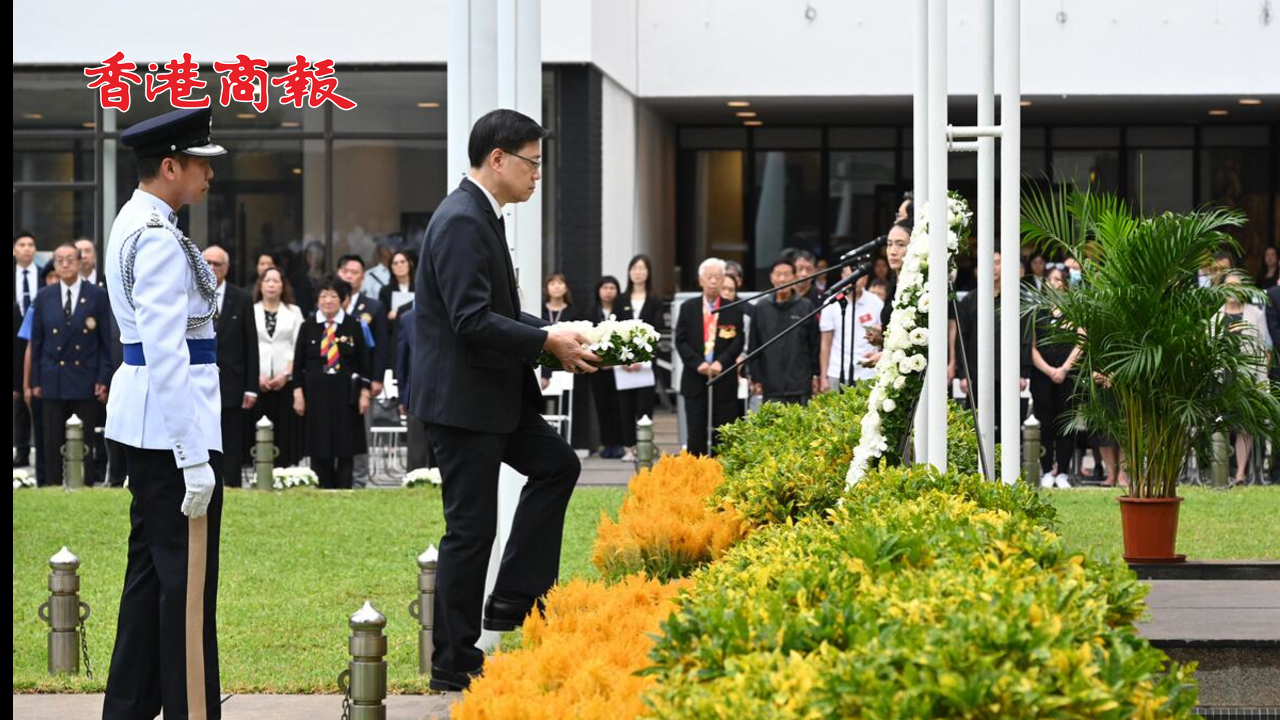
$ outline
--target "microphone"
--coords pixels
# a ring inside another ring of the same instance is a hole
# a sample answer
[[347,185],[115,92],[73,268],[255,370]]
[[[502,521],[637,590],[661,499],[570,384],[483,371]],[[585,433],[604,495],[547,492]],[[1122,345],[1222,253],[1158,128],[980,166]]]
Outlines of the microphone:
[[871,264],[867,263],[856,267],[849,276],[842,279],[830,287],[822,296],[822,300],[827,300],[838,294],[842,294],[846,289],[871,272]]
[[842,255],[840,259],[842,261],[851,258],[867,255],[883,247],[887,244],[887,234],[878,237],[873,240]]

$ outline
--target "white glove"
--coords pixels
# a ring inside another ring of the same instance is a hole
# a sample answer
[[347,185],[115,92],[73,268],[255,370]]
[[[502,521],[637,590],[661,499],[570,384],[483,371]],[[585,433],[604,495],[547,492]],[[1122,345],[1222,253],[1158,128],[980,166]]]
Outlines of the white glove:
[[181,507],[182,513],[191,518],[200,517],[206,513],[214,491],[216,482],[215,475],[209,463],[205,462],[197,465],[188,467],[183,469],[186,492]]

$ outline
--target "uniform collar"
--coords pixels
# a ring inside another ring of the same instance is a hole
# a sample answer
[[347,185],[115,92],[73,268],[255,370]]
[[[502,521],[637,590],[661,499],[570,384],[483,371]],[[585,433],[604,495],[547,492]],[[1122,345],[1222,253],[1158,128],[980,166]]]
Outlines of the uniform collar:
[[[340,324],[345,320],[346,314],[344,310],[340,309],[333,319],[335,325]],[[319,324],[324,325],[329,321],[321,310],[317,309],[316,314],[316,320]]]
[[502,216],[501,207],[496,199],[485,186],[473,178],[468,174],[465,179],[471,182],[481,190],[490,203],[495,215],[501,218]]
[[133,199],[149,203],[155,206],[157,210],[161,211],[162,216],[166,218],[170,224],[176,224],[177,217],[176,213],[168,204],[158,197],[139,188],[134,191]]
[[80,290],[83,279],[81,276],[77,275],[76,281],[69,286],[60,280],[57,283],[64,289],[70,289],[73,293],[78,294]]

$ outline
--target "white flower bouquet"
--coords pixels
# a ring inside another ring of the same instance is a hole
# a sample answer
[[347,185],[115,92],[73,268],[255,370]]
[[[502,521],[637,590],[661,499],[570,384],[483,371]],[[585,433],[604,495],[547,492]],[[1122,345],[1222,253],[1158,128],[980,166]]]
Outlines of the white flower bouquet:
[[[863,417],[859,443],[855,449],[845,481],[850,486],[859,482],[873,463],[883,457],[892,463],[901,461],[900,450],[896,445],[905,437],[912,420],[910,414],[923,387],[928,358],[928,312],[934,300],[925,287],[929,269],[928,204],[920,212],[899,275],[890,323],[884,332],[884,348],[876,367],[867,412]],[[961,237],[968,237],[972,214],[965,200],[953,190],[948,195],[948,264],[957,252]],[[948,298],[939,298],[938,302],[946,302]]]
[[273,468],[273,489],[278,490],[285,490],[303,487],[319,487],[318,475],[311,468],[299,467],[291,467],[287,468]]
[[13,469],[13,490],[35,488],[37,484],[35,479],[26,469]]
[[435,486],[440,486],[442,483],[442,477],[439,468],[419,468],[406,474],[402,482],[403,488],[411,488]]
[[[609,320],[594,324],[589,321],[580,321],[556,323],[544,329],[550,330],[571,329],[587,338],[590,350],[602,359],[597,367],[610,367],[652,361],[660,335],[649,323],[638,320],[628,320],[618,321],[611,315]],[[562,370],[562,363],[553,355],[544,351],[539,359],[540,366]]]

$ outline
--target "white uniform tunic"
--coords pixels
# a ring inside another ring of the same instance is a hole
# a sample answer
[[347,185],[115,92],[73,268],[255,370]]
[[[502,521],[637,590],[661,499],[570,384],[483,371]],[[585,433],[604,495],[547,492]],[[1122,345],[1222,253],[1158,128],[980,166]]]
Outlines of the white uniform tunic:
[[[106,249],[106,278],[112,308],[123,344],[141,343],[145,357],[145,366],[122,364],[114,373],[107,408],[106,437],[137,449],[172,449],[177,467],[184,468],[208,461],[210,451],[222,451],[218,364],[191,364],[187,338],[214,338],[214,322],[207,322],[188,330],[188,318],[210,313],[209,303],[202,297],[190,262],[176,234],[176,215],[164,201],[138,188],[116,217]],[[122,265],[129,250],[129,238],[141,228],[133,270],[133,303],[126,296]]]

